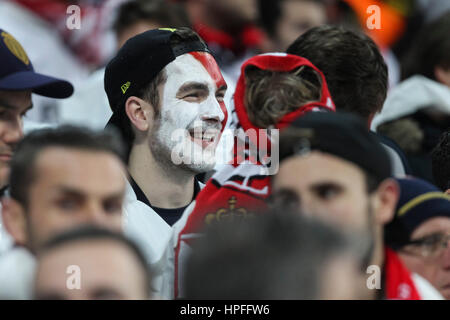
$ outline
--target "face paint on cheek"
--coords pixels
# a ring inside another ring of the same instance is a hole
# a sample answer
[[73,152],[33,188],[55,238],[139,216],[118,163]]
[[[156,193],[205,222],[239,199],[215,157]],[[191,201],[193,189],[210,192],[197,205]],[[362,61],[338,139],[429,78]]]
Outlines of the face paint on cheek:
[[[190,52],[189,54],[191,55],[202,64],[215,83],[217,89],[221,87],[226,86],[226,83],[214,58],[213,58],[211,54],[204,52]],[[224,114],[224,119],[222,122],[222,132],[227,122],[228,115],[227,110],[223,101],[219,103],[221,109]]]

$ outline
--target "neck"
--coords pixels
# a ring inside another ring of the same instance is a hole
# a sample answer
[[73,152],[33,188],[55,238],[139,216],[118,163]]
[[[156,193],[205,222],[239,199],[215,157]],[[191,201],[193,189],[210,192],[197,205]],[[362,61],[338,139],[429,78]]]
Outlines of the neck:
[[[384,277],[383,278],[384,270],[384,247],[382,234],[379,234],[383,232],[377,228],[375,231],[375,237],[374,250],[372,258],[370,265],[374,265],[379,267],[381,272],[380,277],[381,277],[380,281],[383,281]],[[375,290],[367,289],[368,299],[380,299],[380,290]],[[380,285],[385,293],[385,283],[381,282]],[[366,280],[370,275],[371,274],[366,274]]]
[[382,237],[376,237],[374,250],[373,257],[371,263],[373,265],[379,266],[382,271],[383,271],[384,261],[384,245],[382,239]]
[[182,169],[172,164],[164,165],[157,162],[148,146],[144,144],[134,145],[130,154],[128,168],[130,174],[150,202],[154,207],[169,209],[187,206],[192,200],[194,192],[194,182],[195,174]]

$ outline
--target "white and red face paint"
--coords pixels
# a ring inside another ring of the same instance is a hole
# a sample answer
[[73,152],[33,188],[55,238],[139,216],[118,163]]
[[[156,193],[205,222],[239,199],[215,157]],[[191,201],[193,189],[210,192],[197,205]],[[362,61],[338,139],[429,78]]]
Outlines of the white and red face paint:
[[[161,116],[159,125],[155,135],[158,143],[166,150],[171,151],[171,161],[179,164],[173,158],[174,152],[178,154],[186,166],[195,171],[202,172],[213,168],[215,161],[215,151],[221,132],[226,124],[227,112],[223,100],[216,97],[218,89],[226,85],[218,66],[214,59],[210,54],[202,52],[194,52],[179,56],[172,62],[165,67],[167,78],[163,91],[161,102]],[[194,101],[178,95],[179,89],[187,84],[200,84],[207,88],[207,94],[203,99]]]

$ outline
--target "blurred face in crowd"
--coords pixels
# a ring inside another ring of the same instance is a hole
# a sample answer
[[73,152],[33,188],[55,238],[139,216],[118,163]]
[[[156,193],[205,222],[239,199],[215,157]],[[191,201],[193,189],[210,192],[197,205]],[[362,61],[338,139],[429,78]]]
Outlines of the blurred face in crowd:
[[[59,247],[51,249],[38,258],[38,266],[35,281],[35,298],[58,300],[62,299],[73,300],[92,300],[147,299],[148,295],[145,283],[147,279],[142,266],[129,248],[115,241],[103,239],[91,239],[82,241],[76,241],[64,244]],[[79,271],[79,289],[68,289],[67,283],[77,286],[77,279],[68,277],[75,277]],[[68,270],[68,266],[77,266],[80,270]]]
[[114,155],[106,152],[55,147],[43,149],[34,162],[34,178],[28,189],[28,204],[23,204],[11,198],[4,201],[4,214],[5,226],[18,244],[25,245],[33,251],[49,238],[59,232],[84,224],[94,224],[121,231],[122,204],[125,190],[125,170],[120,160]]
[[338,226],[340,229],[364,238],[369,237],[374,246],[372,263],[381,265],[383,255],[382,251],[383,241],[382,226],[392,219],[399,192],[397,184],[391,179],[384,180],[373,193],[369,193],[365,174],[358,166],[341,158],[317,151],[313,151],[304,156],[294,156],[286,159],[281,162],[278,174],[274,178],[273,187],[274,197],[279,192],[286,190],[296,193],[302,211],[325,222]]
[[276,32],[277,50],[285,50],[302,34],[311,28],[325,24],[327,21],[326,9],[324,5],[310,0],[285,0],[281,2],[281,15],[275,28]]
[[414,231],[411,236],[411,240],[421,242],[413,245],[408,245],[399,251],[400,256],[410,271],[417,273],[425,278],[437,289],[438,289],[445,299],[450,299],[450,218],[444,217],[435,217],[424,222],[418,227]]
[[256,20],[258,14],[257,7],[257,0],[208,0],[211,6],[217,9],[226,14],[227,17],[234,17],[234,19],[244,22],[251,22]]
[[372,204],[367,191],[366,180],[363,172],[354,164],[331,155],[314,151],[308,155],[291,157],[281,162],[279,171],[274,181],[274,192],[284,189],[294,191],[300,202],[302,211],[311,214],[347,229],[356,230],[366,230],[369,223],[369,217],[367,213]]
[[[150,146],[151,153],[158,163],[171,166],[175,165],[196,173],[211,170],[215,163],[215,152],[226,117],[226,109],[223,101],[226,88],[226,84],[214,59],[209,53],[196,52],[182,55],[166,66],[165,71],[167,75],[167,80],[160,88],[160,104],[158,116],[141,118],[142,113],[130,118],[137,128],[147,132],[147,140]],[[154,109],[143,100],[144,110],[150,111]]]
[[0,91],[0,187],[4,187],[7,183],[9,172],[11,157],[14,151],[15,145],[20,141],[23,136],[22,116],[32,107],[31,95],[31,91]]

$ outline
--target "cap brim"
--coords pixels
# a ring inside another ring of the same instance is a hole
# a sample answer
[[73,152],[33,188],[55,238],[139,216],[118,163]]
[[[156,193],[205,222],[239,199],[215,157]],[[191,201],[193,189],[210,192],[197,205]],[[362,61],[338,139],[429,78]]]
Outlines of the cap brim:
[[54,98],[68,98],[73,94],[74,88],[70,82],[60,79],[40,74],[33,71],[24,71],[15,73],[1,79],[0,82],[0,90],[32,90],[33,93],[44,96]]

